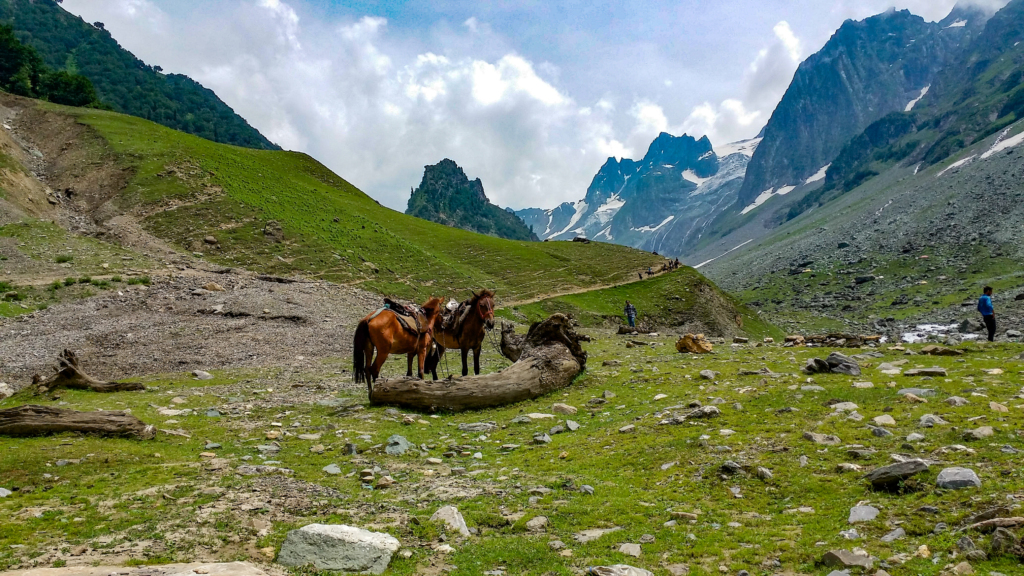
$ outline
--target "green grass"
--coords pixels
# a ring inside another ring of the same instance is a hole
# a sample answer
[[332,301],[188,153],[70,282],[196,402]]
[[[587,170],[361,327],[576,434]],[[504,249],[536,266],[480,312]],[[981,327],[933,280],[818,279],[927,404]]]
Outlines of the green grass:
[[[98,110],[75,109],[41,104],[54,113],[67,114],[94,128],[134,176],[119,202],[122,207],[141,206],[156,212],[145,221],[148,230],[190,252],[201,252],[203,257],[227,266],[238,266],[277,275],[298,274],[346,283],[358,283],[378,292],[419,299],[435,294],[462,294],[485,287],[496,289],[500,300],[516,300],[629,281],[637,272],[664,260],[651,254],[610,244],[589,243],[509,241],[430,223],[384,208],[309,156],[292,152],[260,151],[218,144],[131,117]],[[280,223],[284,240],[278,243],[263,234],[269,220]],[[214,235],[219,245],[212,247],[202,240]],[[180,205],[164,211],[172,200]]]
[[660,327],[676,327],[699,323],[716,334],[745,333],[758,338],[769,336],[777,337],[783,334],[731,297],[723,293],[712,283],[692,268],[685,267],[673,272],[631,284],[558,297],[516,307],[511,311],[504,311],[504,317],[514,320],[516,312],[530,321],[539,321],[556,312],[571,314],[584,326],[615,326],[625,323],[623,308],[626,300],[630,300],[638,310],[640,321],[649,321]]
[[[243,558],[266,546],[279,547],[288,530],[313,522],[371,525],[397,536],[414,556],[395,559],[389,573],[409,576],[438,555],[430,551],[445,530],[426,521],[439,506],[455,503],[479,534],[466,543],[447,535],[456,552],[442,560],[454,576],[468,576],[503,567],[509,575],[568,575],[587,566],[626,563],[666,576],[665,564],[682,563],[699,576],[748,570],[753,574],[828,572],[814,563],[829,549],[862,547],[880,558],[913,553],[924,543],[943,561],[912,559],[887,571],[896,576],[939,576],[959,535],[953,531],[968,514],[1006,504],[1006,494],[1017,494],[1024,478],[1015,456],[1001,452],[1005,444],[1019,450],[1021,363],[1007,360],[1024,350],[1020,345],[970,346],[962,358],[910,356],[891,350],[864,364],[864,377],[814,376],[825,392],[800,391],[807,382],[797,371],[810,356],[824,357],[830,350],[719,346],[713,355],[697,357],[676,354],[668,338],[654,338],[659,346],[624,349],[625,338],[596,332],[587,372],[567,389],[544,398],[499,409],[456,415],[416,416],[429,424],[402,425],[401,418],[375,407],[340,417],[333,408],[288,399],[298,384],[319,386],[316,397],[361,401],[365,392],[335,383],[330,363],[304,375],[271,370],[214,372],[216,379],[201,383],[181,374],[147,378],[148,391],[99,395],[81,391],[60,391],[60,399],[15,397],[0,404],[65,402],[75,409],[125,409],[157,427],[186,429],[192,439],[162,434],[149,442],[64,435],[29,439],[0,438],[0,486],[20,489],[0,503],[0,568],[73,560],[58,549],[85,544],[104,551],[145,538],[148,549],[132,554],[132,565],[188,560],[202,550],[221,559]],[[205,470],[205,441],[222,443],[214,452],[238,466],[245,455],[261,462],[257,448],[276,420],[295,435],[280,439],[282,451],[272,458],[294,471],[296,479],[336,490],[339,496],[315,497],[316,506],[271,514],[293,504],[279,498],[267,509],[240,510],[231,496],[263,485],[262,498],[273,498],[283,484]],[[853,462],[869,468],[890,462],[889,453],[911,453],[944,461],[916,479],[905,493],[872,492],[858,474],[836,472],[837,463]],[[555,425],[554,419],[511,425],[512,418],[530,412],[550,413],[553,401],[578,406],[579,432],[554,435],[550,445],[532,445],[532,436]],[[378,449],[351,458],[340,451],[347,441],[365,448],[380,444],[399,433],[445,463],[433,466],[417,453],[391,457]],[[661,410],[696,400],[712,405],[720,398],[721,417],[674,426],[659,425]],[[935,476],[943,466],[972,466],[982,479],[983,488],[951,493],[935,489]],[[913,365],[943,366],[951,372],[947,379],[924,380],[878,373],[877,363],[907,358]],[[868,460],[853,460],[842,447],[824,449],[801,438],[804,430],[839,435],[844,445],[861,444],[880,450]],[[849,508],[865,500],[883,511],[877,520],[856,526],[863,539],[843,540]],[[375,465],[392,472],[399,484],[388,490],[368,490],[347,474]],[[717,468],[727,459],[774,472],[769,482],[747,475],[722,478]],[[894,437],[875,438],[864,424],[883,412],[895,417]],[[938,389],[927,404],[910,404],[895,394],[904,385]],[[865,422],[852,422],[823,405],[830,399],[856,402]],[[1016,573],[1016,559],[997,558],[972,564],[977,572]],[[983,388],[987,397],[970,397],[970,405],[953,409],[940,401],[967,388]],[[572,540],[577,531],[614,525],[623,529],[585,545]],[[616,552],[620,542],[637,542],[645,533],[655,536],[637,559]],[[180,395],[196,414],[166,417],[155,411]],[[997,429],[992,441],[964,442],[962,430],[986,424]],[[503,427],[486,435],[458,431],[456,424],[493,420]],[[922,430],[916,422],[925,413],[939,414],[951,424]],[[911,535],[888,545],[878,539],[900,522]],[[524,523],[538,514],[550,519],[546,533],[528,533]],[[738,370],[766,366],[785,377],[737,376]],[[454,445],[483,453],[483,458],[441,456]],[[666,527],[673,511],[699,513],[698,519]],[[554,537],[566,543],[573,556],[563,558],[547,544]],[[251,525],[251,518],[275,518],[263,537]],[[229,403],[236,407],[217,418],[205,417],[205,409]],[[967,444],[976,454],[934,452],[952,444]],[[588,400],[613,392],[614,398],[588,412]],[[553,491],[531,504],[529,490],[540,485]],[[921,431],[927,438],[907,448],[904,436]],[[1006,415],[988,410],[990,399],[1011,407]],[[463,496],[445,497],[436,485],[468,491]],[[327,477],[320,468],[336,462],[344,474]],[[700,379],[703,368],[722,373],[714,382]],[[321,432],[321,440],[299,440],[295,434]],[[852,388],[852,381],[874,381],[873,389]],[[447,476],[456,465],[478,474]],[[937,522],[949,523],[950,531],[933,536]],[[935,505],[941,513],[925,516],[916,510]],[[224,496],[203,494],[207,487],[224,488]],[[764,559],[779,561],[781,568],[761,568]],[[617,432],[628,423],[637,427],[632,435]],[[510,453],[498,448],[507,442],[521,446]],[[986,375],[987,368],[1004,368],[1003,376]],[[592,496],[576,489],[584,483],[595,488]],[[308,450],[317,443],[328,447],[321,455]],[[620,360],[622,366],[602,366],[603,360]],[[58,459],[82,461],[57,468]],[[730,487],[739,487],[743,498],[733,498]],[[987,538],[972,535],[984,547]]]

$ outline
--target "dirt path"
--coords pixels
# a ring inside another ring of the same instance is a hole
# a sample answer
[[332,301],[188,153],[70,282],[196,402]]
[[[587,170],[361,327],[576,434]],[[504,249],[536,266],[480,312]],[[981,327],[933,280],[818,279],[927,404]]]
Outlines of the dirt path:
[[549,299],[607,289],[638,283],[669,273],[666,271],[661,271],[641,280],[632,280],[615,283],[575,289],[561,292],[543,294],[528,299],[505,302],[500,303],[500,308],[507,308],[531,304]]

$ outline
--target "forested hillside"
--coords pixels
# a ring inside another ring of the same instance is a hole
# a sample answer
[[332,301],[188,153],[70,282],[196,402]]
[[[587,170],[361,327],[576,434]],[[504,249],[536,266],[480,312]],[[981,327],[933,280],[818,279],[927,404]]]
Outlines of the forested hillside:
[[12,25],[19,40],[35,49],[48,67],[84,76],[94,85],[98,98],[116,111],[140,117],[217,142],[262,149],[278,149],[275,145],[239,116],[213,92],[186,76],[178,74],[163,74],[159,67],[148,65],[120,46],[100,23],[90,24],[64,10],[53,0],[0,0],[0,24]]

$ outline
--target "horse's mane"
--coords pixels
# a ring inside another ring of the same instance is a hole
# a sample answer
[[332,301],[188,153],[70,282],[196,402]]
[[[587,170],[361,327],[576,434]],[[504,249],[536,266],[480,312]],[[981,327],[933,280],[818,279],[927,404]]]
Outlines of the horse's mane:
[[437,315],[440,310],[442,306],[442,299],[437,297],[432,297],[421,307],[428,318]]
[[474,293],[470,301],[470,305],[474,306],[481,300],[485,298],[489,298],[493,299],[495,295],[495,291],[488,289],[483,289],[478,293]]

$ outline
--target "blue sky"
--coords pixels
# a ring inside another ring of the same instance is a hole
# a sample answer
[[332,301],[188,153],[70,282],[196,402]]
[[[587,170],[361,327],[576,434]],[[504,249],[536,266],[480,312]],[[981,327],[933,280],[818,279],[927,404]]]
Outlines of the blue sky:
[[[90,21],[103,21],[116,39],[142,59],[167,71],[187,74],[210,88],[263,133],[286,148],[307,152],[384,204],[403,211],[411,188],[419,184],[423,166],[448,157],[460,164],[471,178],[480,177],[491,200],[505,207],[546,207],[581,198],[594,174],[608,156],[641,157],[659,131],[709,137],[716,146],[756,135],[783,94],[799,62],[820,48],[846,18],[864,18],[896,5],[935,21],[951,10],[954,0],[777,0],[605,2],[503,1],[312,2],[304,0],[64,0],[64,8]],[[1001,6],[1007,0],[974,0]]]

